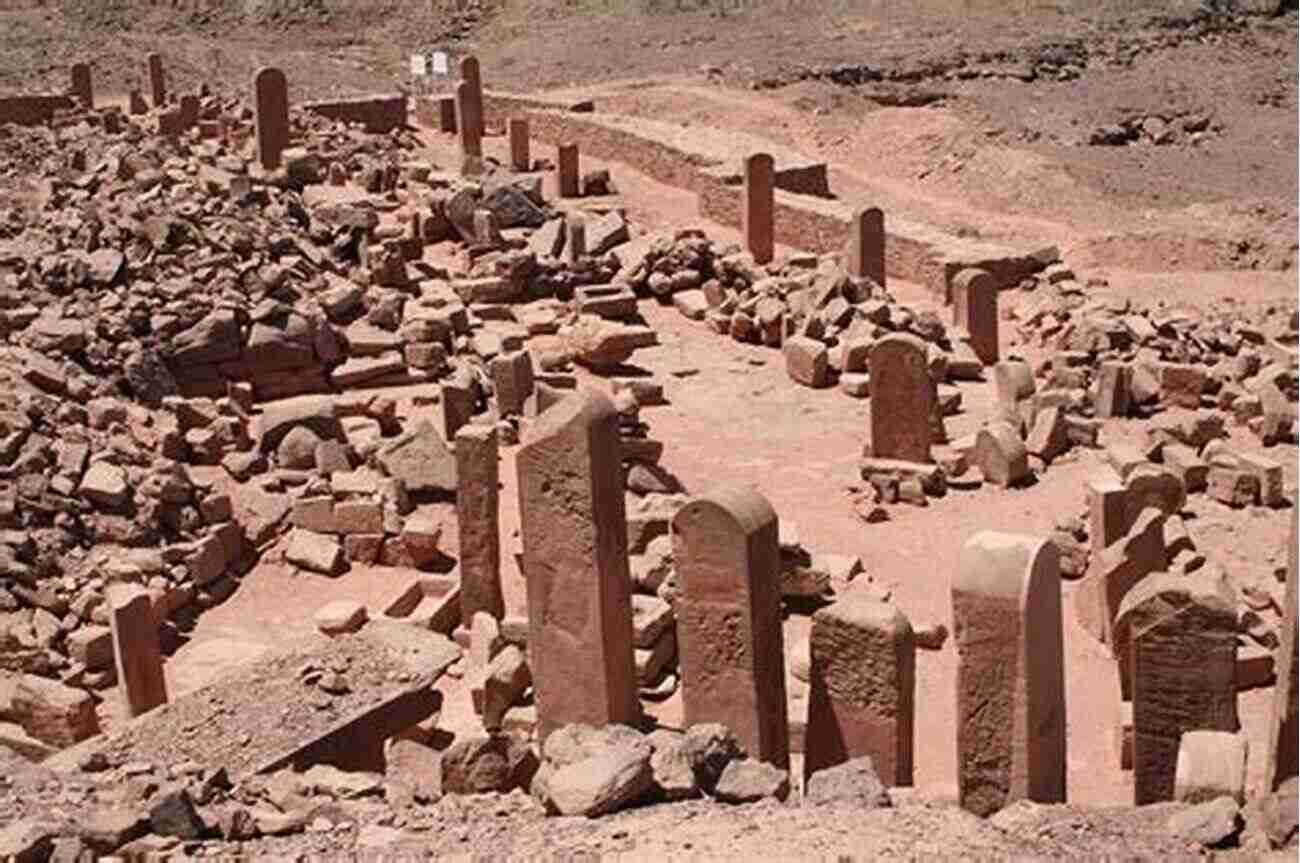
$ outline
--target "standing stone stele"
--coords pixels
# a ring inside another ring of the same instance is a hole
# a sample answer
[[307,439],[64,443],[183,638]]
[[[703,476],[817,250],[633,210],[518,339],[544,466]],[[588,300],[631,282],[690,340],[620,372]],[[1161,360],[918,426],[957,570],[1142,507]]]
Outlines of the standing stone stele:
[[724,489],[687,502],[672,519],[676,570],[680,591],[676,610],[685,724],[719,722],[730,728],[750,756],[788,770],[789,742],[781,619],[779,530],[777,516],[767,500],[753,488]]
[[500,572],[498,439],[495,426],[468,424],[460,428],[454,435],[457,469],[457,488],[456,503],[459,539],[459,552],[461,620],[468,626],[477,612],[484,612],[499,620],[505,613]]
[[765,153],[757,153],[746,158],[743,167],[742,216],[742,232],[746,249],[759,265],[771,262],[774,256],[774,161],[772,155]]
[[892,334],[876,342],[871,350],[869,360],[871,388],[871,451],[874,458],[896,459],[920,463],[931,463],[932,422],[937,403],[937,389],[928,369],[926,343],[916,336],[909,334]]
[[1031,537],[987,531],[975,534],[963,547],[952,586],[954,637],[959,656],[957,676],[957,748],[959,804],[983,818],[1020,799],[1052,804],[1066,800],[1066,728],[1059,563],[1059,552],[1052,542]]
[[1133,701],[1133,744],[1134,806],[1173,799],[1179,743],[1183,732],[1197,730],[1237,731],[1236,680],[1237,604],[1232,589],[1203,575],[1191,577],[1161,572],[1150,575],[1131,589],[1121,604],[1114,629],[1121,634],[1117,648],[1127,654]]
[[469,83],[462,81],[456,85],[455,96],[456,118],[455,124],[459,139],[461,153],[463,157],[482,157],[482,146],[480,128],[480,119],[475,116],[475,111],[480,109],[473,97],[473,88]]
[[282,162],[282,153],[289,145],[289,110],[287,80],[283,71],[274,67],[264,67],[257,72],[254,79],[256,142],[258,160],[264,170],[271,171],[278,169]]
[[147,74],[150,86],[151,102],[154,108],[162,107],[166,100],[165,79],[161,55],[155,53],[150,53],[147,58]]
[[156,622],[148,592],[138,585],[118,583],[110,586],[107,592],[111,634],[119,687],[128,716],[136,717],[167,702],[168,697]]
[[992,276],[985,269],[969,268],[958,272],[952,283],[954,325],[966,332],[972,350],[984,365],[993,365],[999,361],[998,288]]
[[867,592],[850,590],[841,599],[814,614],[810,641],[810,688],[804,748],[804,780],[819,770],[865,755],[870,756],[878,776],[887,786],[911,786],[913,781],[915,670],[915,641],[911,624],[902,612]]
[[511,158],[511,169],[516,172],[528,172],[531,168],[529,133],[529,126],[526,118],[510,118],[507,124]]
[[565,723],[636,724],[640,717],[633,645],[626,519],[617,410],[607,396],[587,388],[561,399],[537,418],[517,455],[524,576],[527,584],[530,655],[540,742]]
[[870,279],[882,288],[886,287],[884,213],[879,207],[857,209],[853,214],[850,226],[850,239],[848,253],[847,270],[850,276],[856,279]]
[[83,110],[94,110],[93,80],[90,66],[85,63],[76,63],[71,68],[71,92]]
[[564,143],[557,146],[557,177],[558,193],[561,198],[575,198],[580,196],[580,174],[578,145],[573,143]]
[[1297,519],[1289,512],[1287,517],[1290,522],[1287,575],[1281,637],[1278,652],[1277,678],[1267,743],[1265,792],[1275,791],[1283,781],[1299,774],[1297,745],[1298,739],[1297,703],[1300,693],[1297,678],[1298,661],[1297,656]]

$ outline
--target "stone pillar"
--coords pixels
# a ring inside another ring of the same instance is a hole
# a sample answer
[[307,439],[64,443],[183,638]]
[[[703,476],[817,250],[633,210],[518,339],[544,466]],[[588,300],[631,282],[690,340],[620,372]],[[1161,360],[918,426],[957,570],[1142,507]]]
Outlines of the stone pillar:
[[886,287],[884,214],[880,208],[855,209],[850,226],[850,238],[847,256],[847,272],[853,279],[870,279],[882,288]]
[[962,808],[984,817],[1021,798],[1049,804],[1066,800],[1066,731],[1059,554],[1054,543],[1032,537],[987,531],[976,534],[963,546],[952,588],[954,638],[959,656],[957,676],[957,733],[959,802]]
[[498,439],[494,426],[468,424],[459,429],[454,435],[457,470],[457,488],[456,503],[459,538],[461,620],[467,627],[476,613],[484,612],[499,620],[505,614],[500,572]]
[[1107,471],[1105,475],[1093,477],[1086,482],[1089,517],[1089,537],[1092,550],[1095,554],[1125,536],[1126,491],[1122,483]]
[[274,67],[264,67],[257,72],[254,79],[257,158],[264,170],[271,171],[280,167],[282,153],[289,145],[289,110],[287,80],[282,70]]
[[470,131],[476,141],[481,141],[485,131],[483,112],[483,100],[480,67],[478,59],[473,55],[462,58],[459,64],[460,81],[467,86],[464,106],[465,110],[460,117],[460,123],[463,128],[467,117],[471,124]]
[[90,66],[85,63],[76,63],[71,68],[71,93],[82,109],[87,110],[93,110],[94,104],[93,84]]
[[936,387],[928,369],[926,343],[912,334],[892,334],[873,344],[869,358],[871,389],[871,451],[874,458],[903,460],[921,463],[931,463],[932,418],[936,411],[937,397]]
[[774,256],[774,160],[770,154],[758,153],[746,158],[743,169],[742,218],[742,232],[746,249],[759,265],[771,262]]
[[530,353],[526,349],[494,357],[490,364],[496,392],[498,416],[503,417],[523,414],[525,401],[532,395],[534,388],[534,372]]
[[524,576],[527,583],[530,655],[540,742],[558,727],[572,722],[599,726],[612,723],[636,724],[640,717],[633,649],[626,520],[617,411],[608,396],[584,388],[559,401],[536,419],[517,455]]
[[909,786],[913,784],[915,645],[911,623],[896,607],[878,601],[869,592],[849,590],[840,600],[814,614],[810,642],[810,688],[804,748],[804,780],[817,771],[865,755],[870,756],[879,778],[888,786]]
[[676,609],[685,725],[718,721],[731,729],[750,756],[788,770],[789,743],[780,601],[780,562],[778,518],[768,501],[753,488],[734,488],[690,500],[673,518],[676,570],[680,591]]
[[454,440],[460,429],[471,421],[474,410],[474,392],[471,386],[462,381],[456,380],[442,384],[441,389],[441,397],[445,440],[450,441]]
[[474,100],[472,87],[467,81],[462,81],[457,84],[455,95],[456,115],[456,125],[459,136],[461,153],[463,157],[482,157],[481,135],[479,131],[481,123],[475,112],[482,109]]
[[1300,690],[1297,680],[1297,583],[1297,522],[1295,516],[1288,513],[1287,518],[1290,523],[1287,575],[1280,646],[1277,652],[1278,664],[1269,734],[1267,745],[1264,792],[1275,791],[1284,780],[1299,774],[1297,744],[1298,731],[1297,706]]
[[531,164],[529,144],[529,128],[527,119],[521,118],[509,118],[508,123],[508,130],[511,160],[511,170],[518,172],[528,172],[531,168]]
[[570,263],[576,263],[587,254],[586,247],[586,220],[580,215],[575,213],[569,215],[565,221],[566,241],[563,254]]
[[439,98],[438,102],[439,114],[439,128],[441,132],[454,134],[458,132],[457,113],[457,100],[455,96]]
[[575,198],[580,196],[580,179],[579,152],[577,144],[568,143],[557,146],[557,181],[559,198]]
[[138,716],[168,701],[168,697],[160,649],[157,626],[148,592],[138,585],[114,584],[107,590],[111,633],[119,687],[129,717]]
[[1123,633],[1126,642],[1119,646],[1126,652],[1132,689],[1134,805],[1173,800],[1179,742],[1184,731],[1199,730],[1237,731],[1236,679],[1237,612],[1231,589],[1201,577],[1178,576],[1161,571],[1141,581],[1125,596],[1116,621],[1116,633]]
[[166,100],[165,80],[161,56],[156,53],[150,53],[147,58],[147,75],[149,83],[152,105],[156,108],[162,107]]
[[186,131],[198,125],[200,116],[201,107],[199,97],[193,94],[182,95],[179,101],[179,125],[181,130]]
[[953,279],[953,321],[955,326],[965,331],[969,338],[969,345],[984,365],[992,365],[998,362],[999,356],[998,331],[998,289],[996,283],[987,271],[976,268],[969,268],[959,272]]
[[1132,368],[1129,364],[1115,361],[1101,362],[1097,383],[1097,392],[1094,404],[1096,416],[1106,418],[1127,416],[1130,408]]

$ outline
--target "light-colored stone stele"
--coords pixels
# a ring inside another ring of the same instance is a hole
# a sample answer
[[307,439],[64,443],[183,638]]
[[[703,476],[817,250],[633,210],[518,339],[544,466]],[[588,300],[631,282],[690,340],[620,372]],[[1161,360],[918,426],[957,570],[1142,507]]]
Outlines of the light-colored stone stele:
[[974,535],[963,547],[952,586],[954,637],[959,655],[957,678],[957,746],[959,805],[980,816],[988,816],[1019,798],[1047,804],[1066,801],[1066,729],[1059,564],[1059,554],[1052,542],[1031,537],[985,531]]
[[461,619],[467,626],[478,612],[484,612],[499,620],[505,612],[500,573],[498,437],[494,426],[468,424],[459,429],[455,436],[455,453],[457,464],[457,515],[459,535]]
[[774,161],[772,155],[765,153],[757,153],[746,158],[743,165],[742,232],[746,249],[759,265],[769,263],[774,257]]
[[530,658],[541,741],[555,729],[570,722],[599,726],[612,723],[636,724],[640,715],[633,651],[626,520],[617,411],[608,397],[584,388],[556,403],[536,420],[517,455],[524,575],[527,583]]
[[806,780],[818,771],[866,755],[886,786],[911,786],[913,779],[915,696],[915,637],[910,623],[903,613],[866,590],[849,590],[845,596],[814,615],[810,643],[810,689],[804,749],[804,774]]
[[1183,732],[1197,730],[1237,731],[1236,676],[1237,619],[1236,600],[1228,586],[1207,576],[1181,576],[1157,572],[1136,585],[1123,600],[1115,622],[1116,649],[1127,658],[1132,689],[1134,805],[1140,805],[1173,799],[1179,742]]
[[677,550],[675,560],[680,592],[676,610],[686,725],[717,722],[731,729],[750,756],[786,769],[789,765],[789,742],[780,605],[780,562],[778,518],[767,500],[753,488],[731,488],[691,500],[679,510],[672,523]]
[[920,338],[909,334],[892,334],[878,341],[872,348],[870,356],[871,402],[871,451],[874,458],[931,463],[932,420],[937,399],[936,386],[928,370],[926,345]]
[[1290,522],[1287,556],[1288,560],[1284,613],[1280,646],[1278,652],[1277,680],[1267,742],[1265,782],[1265,791],[1275,791],[1287,778],[1299,775],[1297,744],[1298,740],[1297,701],[1300,695],[1297,679],[1297,620],[1297,519],[1289,511],[1286,516]]

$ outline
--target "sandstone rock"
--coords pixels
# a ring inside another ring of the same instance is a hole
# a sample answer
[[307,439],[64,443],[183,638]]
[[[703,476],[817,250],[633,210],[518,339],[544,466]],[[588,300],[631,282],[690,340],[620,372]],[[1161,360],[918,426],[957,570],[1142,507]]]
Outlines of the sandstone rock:
[[318,630],[327,635],[333,635],[348,632],[355,632],[363,626],[367,619],[367,611],[364,605],[354,600],[341,599],[330,602],[318,609],[314,616],[314,621]]
[[327,575],[338,575],[345,569],[346,563],[343,551],[338,542],[329,536],[297,528],[289,533],[285,550],[285,558],[288,562],[311,571]]
[[776,767],[767,763],[746,758],[729,762],[719,778],[712,792],[718,800],[728,803],[748,803],[771,797],[784,801],[788,795],[790,788],[788,771]]
[[562,815],[581,815],[595,817],[612,812],[639,799],[653,788],[654,776],[650,763],[651,755],[647,748],[631,747],[618,747],[559,768],[547,776],[546,782],[548,806]]
[[116,465],[103,461],[93,462],[82,478],[79,490],[82,496],[97,507],[111,511],[120,509],[130,498],[130,489],[125,471]]
[[538,767],[537,760],[530,747],[509,735],[496,734],[468,736],[457,740],[442,754],[442,787],[444,793],[468,794],[494,792],[505,793],[516,788],[528,788]]
[[454,493],[457,486],[457,473],[455,456],[430,422],[422,420],[414,430],[403,435],[380,450],[376,457],[379,464],[389,476],[402,481],[407,491],[413,494],[426,494],[434,492]]
[[818,770],[807,779],[804,794],[804,804],[811,805],[842,801],[852,802],[862,809],[871,809],[890,806],[891,802],[887,789],[877,775],[870,756],[861,756],[835,766]]
[[1207,847],[1216,847],[1226,844],[1240,829],[1240,816],[1238,804],[1230,797],[1225,796],[1189,807],[1171,816],[1167,822],[1167,829],[1175,837]]

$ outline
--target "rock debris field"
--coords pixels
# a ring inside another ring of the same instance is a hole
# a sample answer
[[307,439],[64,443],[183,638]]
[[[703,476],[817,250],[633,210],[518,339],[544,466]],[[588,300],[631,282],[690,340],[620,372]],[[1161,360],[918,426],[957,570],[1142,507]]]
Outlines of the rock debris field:
[[[1207,274],[1202,291],[1073,261],[1062,244],[954,233],[860,196],[834,165],[748,133],[670,137],[659,120],[606,111],[599,96],[507,92],[466,52],[440,92],[293,101],[283,68],[251,69],[245,89],[179,88],[162,54],[139,56],[138,89],[99,94],[93,65],[72,65],[65,90],[0,98],[0,860],[379,859],[1103,859],[1293,859],[1297,817],[1296,293],[1246,289],[1249,278]],[[1163,134],[1151,122],[1107,132],[1120,146]]]

